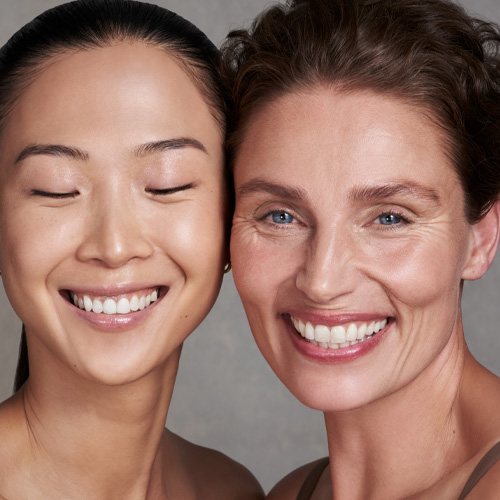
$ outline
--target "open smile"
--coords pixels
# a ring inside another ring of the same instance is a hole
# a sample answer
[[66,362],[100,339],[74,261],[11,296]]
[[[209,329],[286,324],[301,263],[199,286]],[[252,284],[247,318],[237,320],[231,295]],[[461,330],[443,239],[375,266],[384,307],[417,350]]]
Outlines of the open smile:
[[350,347],[363,342],[371,338],[384,329],[390,320],[390,318],[383,318],[369,322],[353,322],[346,324],[330,326],[320,325],[315,325],[310,322],[289,315],[290,320],[298,334],[313,345],[329,349],[340,349]]
[[66,290],[64,294],[67,300],[83,311],[99,314],[114,315],[123,315],[141,311],[149,307],[165,295],[168,291],[168,287],[157,286],[124,294],[112,295],[108,296],[104,295],[94,295],[90,293],[70,290]]

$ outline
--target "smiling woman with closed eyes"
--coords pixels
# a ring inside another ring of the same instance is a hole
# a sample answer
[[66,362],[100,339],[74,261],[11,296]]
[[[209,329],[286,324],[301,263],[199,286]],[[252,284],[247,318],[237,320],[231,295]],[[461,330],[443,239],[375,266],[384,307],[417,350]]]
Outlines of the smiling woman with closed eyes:
[[232,85],[236,117],[228,142],[234,177],[236,201],[231,240],[233,274],[257,344],[275,373],[301,402],[324,413],[330,457],[296,470],[275,486],[268,498],[308,500],[496,499],[500,490],[500,379],[478,363],[468,351],[464,338],[460,306],[463,281],[481,278],[494,259],[499,237],[500,147],[500,35],[498,26],[472,19],[460,6],[444,0],[293,0],[264,12],[249,29],[232,32],[224,48],[227,74]]
[[262,498],[261,488],[247,470],[220,453],[187,442],[164,428],[183,342],[204,318],[217,297],[227,256],[226,243],[227,202],[224,159],[225,107],[217,71],[218,51],[199,30],[177,15],[155,6],[139,2],[82,0],[50,9],[18,32],[0,52],[0,271],[9,300],[24,324],[23,350],[15,395],[0,406],[0,497],[8,499],[207,499]]

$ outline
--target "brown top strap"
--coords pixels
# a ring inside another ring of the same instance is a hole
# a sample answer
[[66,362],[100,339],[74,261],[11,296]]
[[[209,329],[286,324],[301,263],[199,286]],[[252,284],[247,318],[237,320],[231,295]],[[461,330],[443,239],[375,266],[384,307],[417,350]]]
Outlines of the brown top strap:
[[306,478],[297,496],[297,500],[308,500],[310,499],[319,480],[323,472],[329,464],[329,457],[322,458],[318,462],[311,471]]
[[459,500],[464,500],[466,497],[476,485],[483,476],[488,472],[491,467],[497,463],[500,459],[500,441],[488,451],[480,461],[472,473],[467,482],[458,499]]

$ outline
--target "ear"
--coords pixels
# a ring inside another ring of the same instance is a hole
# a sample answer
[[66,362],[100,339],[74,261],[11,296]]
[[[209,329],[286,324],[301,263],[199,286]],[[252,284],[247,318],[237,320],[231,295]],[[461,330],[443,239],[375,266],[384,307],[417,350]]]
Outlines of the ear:
[[467,259],[461,277],[466,280],[476,280],[483,276],[489,268],[494,260],[499,242],[500,230],[500,201],[497,201],[486,215],[478,222],[471,227],[471,235],[470,246]]

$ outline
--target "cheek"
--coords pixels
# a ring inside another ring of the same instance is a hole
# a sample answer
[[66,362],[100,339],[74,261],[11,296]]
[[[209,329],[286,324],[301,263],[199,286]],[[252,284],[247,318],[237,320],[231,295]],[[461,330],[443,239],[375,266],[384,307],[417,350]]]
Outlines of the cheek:
[[235,219],[232,227],[230,248],[231,252],[232,272],[235,284],[247,313],[251,313],[250,308],[260,309],[263,313],[272,308],[278,295],[280,287],[287,286],[295,282],[295,277],[303,260],[303,256],[300,246],[287,241],[283,242],[259,235],[249,223]]
[[187,277],[207,280],[216,274],[214,269],[218,269],[222,272],[222,267],[225,263],[227,252],[225,247],[226,241],[225,201],[222,193],[214,192],[209,196],[205,196],[177,208],[168,213],[168,217],[162,216],[154,217],[152,230],[156,237],[157,245],[173,260],[180,266]]
[[406,240],[392,242],[386,242],[383,249],[375,246],[365,250],[365,262],[372,262],[366,273],[373,273],[379,283],[383,283],[389,293],[396,301],[401,302],[413,307],[420,308],[442,299],[458,300],[460,287],[460,279],[464,256],[465,245],[464,238],[442,232],[416,234]]

